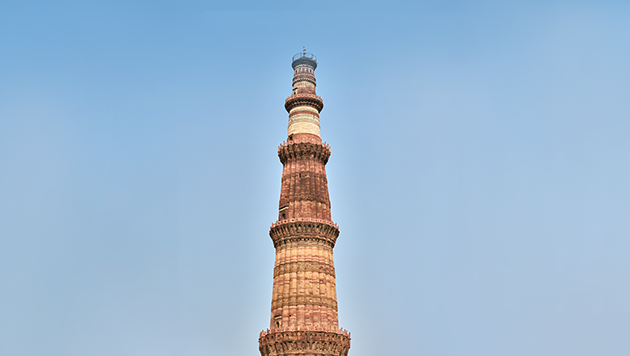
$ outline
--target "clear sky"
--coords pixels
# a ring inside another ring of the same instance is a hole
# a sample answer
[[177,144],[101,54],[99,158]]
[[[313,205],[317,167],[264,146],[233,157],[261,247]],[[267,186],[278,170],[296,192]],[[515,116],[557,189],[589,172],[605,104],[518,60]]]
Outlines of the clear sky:
[[269,325],[274,250],[267,231],[277,216],[281,171],[276,147],[285,140],[288,116],[282,104],[291,91],[291,56],[305,48],[318,56],[317,89],[326,106],[321,115],[322,135],[333,151],[327,168],[334,220],[342,230],[335,250],[340,324],[352,332],[351,356],[413,355],[434,356],[630,356],[630,5],[627,1],[391,2],[234,2],[228,5],[191,1],[119,1],[85,2],[4,1],[0,3],[0,356],[258,356],[257,334]]

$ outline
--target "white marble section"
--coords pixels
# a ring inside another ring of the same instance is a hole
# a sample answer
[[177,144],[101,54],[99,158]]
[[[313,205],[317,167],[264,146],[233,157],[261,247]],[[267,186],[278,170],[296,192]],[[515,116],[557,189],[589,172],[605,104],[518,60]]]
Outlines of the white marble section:
[[[289,117],[288,131],[288,135],[299,133],[307,133],[316,135],[320,137],[320,124],[318,116],[318,111],[312,107],[306,106],[300,106],[291,110]],[[301,112],[297,114],[294,112]]]

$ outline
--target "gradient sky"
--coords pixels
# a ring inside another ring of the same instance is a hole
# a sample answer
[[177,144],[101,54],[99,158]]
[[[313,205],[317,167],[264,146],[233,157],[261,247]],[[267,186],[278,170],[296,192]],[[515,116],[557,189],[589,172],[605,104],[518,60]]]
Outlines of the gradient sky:
[[333,218],[342,231],[335,249],[340,325],[352,332],[351,356],[413,355],[434,356],[630,356],[630,3],[622,1],[406,2],[234,2],[228,5],[191,1],[143,1],[71,2],[5,1],[0,3],[0,356],[181,356],[258,355],[257,334],[269,326],[274,250],[267,231],[277,216],[281,171],[276,147],[285,140],[288,116],[282,104],[291,91],[291,56],[305,47],[319,58],[317,91],[326,105],[321,115],[322,135],[333,151],[327,167]]

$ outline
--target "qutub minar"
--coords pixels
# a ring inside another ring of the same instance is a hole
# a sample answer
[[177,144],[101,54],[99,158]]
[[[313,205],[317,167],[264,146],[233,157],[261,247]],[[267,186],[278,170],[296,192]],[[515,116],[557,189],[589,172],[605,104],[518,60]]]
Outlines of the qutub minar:
[[278,221],[271,226],[269,233],[276,251],[271,309],[270,327],[259,335],[259,349],[262,356],[346,356],[350,347],[350,334],[345,330],[339,328],[337,308],[335,274],[333,259],[333,248],[339,233],[337,225],[331,221],[330,204],[325,167],[330,155],[330,147],[321,141],[319,115],[323,107],[323,100],[315,94],[316,80],[314,74],[317,64],[316,57],[305,50],[292,58],[294,73],[292,84],[292,95],[285,100],[285,107],[289,114],[288,133],[287,141],[279,146],[278,153],[283,169]]

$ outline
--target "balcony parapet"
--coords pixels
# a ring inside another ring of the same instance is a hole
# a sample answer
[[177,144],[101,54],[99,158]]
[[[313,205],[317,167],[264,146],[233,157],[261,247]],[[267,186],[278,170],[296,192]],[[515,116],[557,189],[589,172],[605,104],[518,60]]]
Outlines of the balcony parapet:
[[288,97],[285,101],[285,108],[289,113],[294,107],[305,106],[309,106],[315,108],[319,112],[321,112],[324,106],[322,98],[314,94],[301,93],[299,94],[294,94]]
[[328,244],[333,248],[339,234],[339,229],[337,225],[331,221],[322,219],[308,218],[299,218],[297,219],[292,219],[280,220],[272,224],[269,234],[276,248],[280,245],[289,241],[322,240]]
[[340,329],[330,330],[318,330],[312,328],[301,328],[301,330],[291,329],[281,329],[267,330],[260,333],[259,340],[259,350],[262,356],[297,355],[340,356],[347,356],[350,346],[350,333],[345,330]]
[[287,142],[283,142],[278,148],[278,155],[283,165],[290,159],[312,158],[320,160],[326,165],[331,153],[329,145],[314,138],[307,137],[294,140],[290,140]]
[[307,331],[322,332],[333,333],[345,336],[349,338],[351,337],[351,333],[347,330],[342,328],[338,328],[334,326],[312,326],[303,325],[305,326],[289,327],[280,327],[261,331],[259,338],[272,334],[277,333],[287,332],[294,331]]

